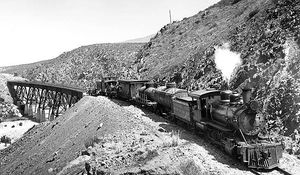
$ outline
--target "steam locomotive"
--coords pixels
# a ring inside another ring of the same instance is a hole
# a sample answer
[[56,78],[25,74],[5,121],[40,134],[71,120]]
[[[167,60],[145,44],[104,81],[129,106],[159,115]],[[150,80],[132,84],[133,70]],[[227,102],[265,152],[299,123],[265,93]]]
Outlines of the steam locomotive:
[[176,88],[176,83],[168,83],[164,86],[157,87],[156,84],[147,80],[118,80],[114,77],[106,77],[100,81],[96,82],[97,86],[95,90],[90,94],[95,95],[105,95],[129,100],[151,109],[156,112],[162,114],[166,114],[176,120],[179,120],[189,125],[196,131],[200,131],[206,134],[208,138],[221,147],[229,154],[235,157],[245,164],[247,167],[255,169],[272,169],[278,167],[279,161],[282,155],[284,144],[272,142],[266,138],[259,136],[265,124],[265,118],[257,101],[251,100],[251,89],[244,89],[241,94],[229,90],[223,91],[213,89],[188,92],[187,90]]

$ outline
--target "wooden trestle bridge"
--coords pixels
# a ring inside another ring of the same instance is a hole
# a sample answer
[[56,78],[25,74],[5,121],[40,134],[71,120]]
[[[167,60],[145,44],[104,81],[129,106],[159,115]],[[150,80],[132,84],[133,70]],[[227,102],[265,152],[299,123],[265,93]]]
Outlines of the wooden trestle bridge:
[[33,117],[36,121],[41,122],[48,120],[52,121],[66,110],[72,106],[77,102],[83,97],[83,90],[81,89],[74,88],[60,85],[56,85],[38,82],[20,81],[8,81],[7,84],[10,93],[13,99],[14,104],[18,106],[22,114],[29,117]]

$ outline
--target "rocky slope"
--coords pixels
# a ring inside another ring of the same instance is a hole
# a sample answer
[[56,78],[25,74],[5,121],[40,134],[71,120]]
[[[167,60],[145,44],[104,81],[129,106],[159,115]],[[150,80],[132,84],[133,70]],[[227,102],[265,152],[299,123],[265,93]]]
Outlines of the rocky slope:
[[[211,85],[217,86],[222,80],[222,75],[216,68],[214,58],[215,47],[220,46],[226,43],[232,44],[230,39],[232,31],[255,18],[254,16],[254,12],[259,11],[263,11],[268,8],[272,2],[260,0],[256,1],[248,0],[223,0],[218,3],[205,10],[200,12],[192,17],[186,18],[181,21],[174,22],[163,27],[151,41],[146,44],[142,50],[141,50],[137,59],[138,69],[143,77],[153,77],[167,80],[172,78],[174,72],[180,72],[183,79],[182,85],[185,87],[195,84],[195,89],[198,88],[208,87]],[[248,40],[242,40],[243,44]]]
[[9,93],[9,91],[7,85],[6,86],[7,81],[14,81],[25,80],[24,78],[20,77],[16,77],[9,74],[0,74],[0,122],[3,121],[8,120],[11,118],[18,118],[22,116],[17,108],[17,106],[13,105],[13,100]]
[[8,74],[0,74],[0,95],[1,101],[12,103],[13,101],[12,97],[10,96],[9,91],[7,85],[7,81],[20,81],[25,80],[24,78],[15,76]]
[[[290,134],[298,127],[299,121],[299,101],[300,103],[299,94],[300,91],[299,86],[299,54],[300,34],[299,30],[300,26],[300,1],[276,1],[269,9],[262,11],[260,16],[241,26],[234,31],[232,35],[232,49],[242,53],[242,58],[244,63],[239,69],[236,76],[233,81],[232,88],[249,84],[255,89],[256,98],[264,104],[264,108],[268,113],[271,120],[281,119],[284,121],[277,123],[270,123],[270,125],[282,125],[284,122],[283,133]],[[240,43],[248,38],[243,44]]]
[[136,76],[133,65],[137,53],[142,44],[136,43],[122,43],[118,44],[98,44],[80,47],[71,51],[62,54],[54,59],[44,61],[26,65],[7,67],[2,68],[2,72],[14,74],[15,73],[30,80],[34,80],[52,83],[66,84],[66,85],[84,88],[87,88],[95,83],[95,80],[99,79],[103,76],[116,76],[126,78],[136,78]]

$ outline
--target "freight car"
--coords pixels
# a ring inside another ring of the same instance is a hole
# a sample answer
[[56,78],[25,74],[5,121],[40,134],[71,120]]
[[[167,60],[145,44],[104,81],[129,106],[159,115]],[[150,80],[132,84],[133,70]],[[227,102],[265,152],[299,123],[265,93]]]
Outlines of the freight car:
[[142,87],[147,82],[149,82],[149,80],[119,80],[118,83],[118,97],[127,100],[131,100],[138,95],[138,89]]
[[91,96],[103,95],[112,97],[116,97],[117,93],[117,86],[118,82],[117,77],[107,76],[108,77],[103,77],[100,81],[96,81],[96,88],[92,90],[89,90],[88,94],[93,95]]
[[170,115],[175,119],[181,120],[194,128],[195,131],[199,131],[206,134],[208,138],[223,148],[229,154],[237,158],[242,162],[246,164],[247,167],[257,169],[272,169],[279,166],[279,160],[282,156],[283,148],[283,144],[272,142],[260,136],[261,131],[265,124],[265,118],[261,111],[259,103],[251,99],[251,89],[244,89],[242,95],[228,90],[227,91],[213,90],[215,89],[189,92],[183,89],[178,89],[174,83],[169,83],[164,86],[156,87],[155,84],[145,80],[141,81],[135,80],[118,80],[120,88],[117,88],[117,95],[127,100],[133,100],[137,103],[149,107],[157,112]]

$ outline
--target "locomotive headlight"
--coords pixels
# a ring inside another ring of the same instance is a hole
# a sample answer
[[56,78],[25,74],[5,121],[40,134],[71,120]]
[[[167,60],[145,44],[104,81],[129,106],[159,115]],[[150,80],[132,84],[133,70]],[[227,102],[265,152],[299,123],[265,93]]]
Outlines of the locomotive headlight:
[[255,115],[255,119],[253,125],[253,126],[258,127],[261,125],[262,115],[261,114],[257,114]]

